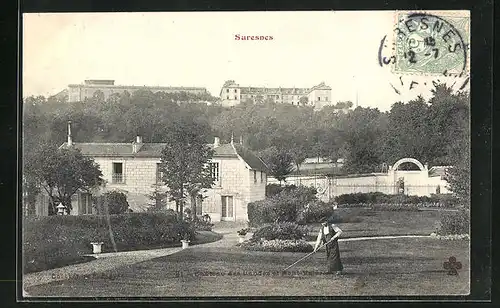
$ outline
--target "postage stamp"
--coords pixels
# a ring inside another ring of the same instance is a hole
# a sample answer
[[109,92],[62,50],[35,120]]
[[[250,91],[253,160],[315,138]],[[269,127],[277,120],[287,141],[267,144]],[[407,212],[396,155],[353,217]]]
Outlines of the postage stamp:
[[394,64],[392,68],[394,73],[426,74],[461,77],[468,73],[469,60],[469,51],[470,17],[465,15],[446,13],[396,12],[396,27],[394,33]]

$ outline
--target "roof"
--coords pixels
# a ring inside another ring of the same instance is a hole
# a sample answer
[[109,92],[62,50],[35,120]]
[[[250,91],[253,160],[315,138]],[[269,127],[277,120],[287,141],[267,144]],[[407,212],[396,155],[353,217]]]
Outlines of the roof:
[[[75,148],[80,149],[83,155],[101,157],[146,157],[157,158],[161,157],[161,151],[166,145],[166,143],[142,143],[142,144],[137,153],[133,153],[133,143],[75,143],[74,141],[73,145]],[[214,144],[207,144],[208,147],[215,150],[214,157],[229,157],[236,158],[241,157],[251,169],[267,172],[267,168],[260,158],[259,158],[249,150],[236,143],[234,147],[230,144],[222,144],[214,149]],[[61,148],[67,147],[67,141],[61,145]]]
[[261,171],[268,173],[268,169],[267,167],[261,159],[252,152],[239,144],[234,144],[234,149],[236,149],[237,154],[248,164],[251,169]]
[[199,91],[203,91],[208,92],[206,88],[202,87],[193,87],[171,86],[149,86],[143,85],[145,86],[127,85],[119,85],[97,84],[68,84],[68,88],[100,88],[123,89],[137,90],[142,89],[156,90],[160,91],[162,90],[173,91],[192,91],[194,90]]
[[310,91],[317,90],[331,90],[331,87],[328,86],[323,82],[311,88]]

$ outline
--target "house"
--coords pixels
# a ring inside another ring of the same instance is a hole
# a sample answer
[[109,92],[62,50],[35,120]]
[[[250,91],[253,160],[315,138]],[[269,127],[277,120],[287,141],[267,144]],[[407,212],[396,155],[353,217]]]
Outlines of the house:
[[[210,165],[215,182],[214,186],[203,193],[203,198],[197,198],[197,214],[210,214],[212,221],[222,221],[247,220],[247,203],[265,199],[265,189],[267,182],[267,169],[263,161],[241,145],[233,143],[221,144],[219,138],[216,137],[213,144],[208,144],[215,152]],[[60,147],[73,147],[81,150],[83,155],[92,157],[99,165],[106,183],[105,191],[117,190],[125,193],[131,209],[135,212],[145,211],[150,200],[148,196],[158,187],[168,188],[161,183],[159,166],[162,149],[167,145],[163,143],[143,143],[141,137],[137,136],[136,141],[132,143],[80,143],[72,142],[70,132],[67,141]],[[73,198],[73,205],[72,215],[93,214],[91,195],[87,193],[76,193]],[[36,212],[40,215],[48,215],[47,211],[40,210]],[[190,200],[187,200],[187,207],[191,207]],[[175,209],[175,204],[169,204],[169,207]],[[44,207],[47,207],[48,201],[46,199]]]

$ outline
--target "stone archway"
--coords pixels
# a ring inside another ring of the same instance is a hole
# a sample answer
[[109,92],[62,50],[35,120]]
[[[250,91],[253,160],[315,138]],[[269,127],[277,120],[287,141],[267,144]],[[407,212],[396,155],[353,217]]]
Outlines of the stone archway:
[[395,171],[401,164],[406,163],[412,163],[416,165],[421,171],[425,171],[425,167],[416,159],[412,158],[404,158],[399,160],[390,168]]

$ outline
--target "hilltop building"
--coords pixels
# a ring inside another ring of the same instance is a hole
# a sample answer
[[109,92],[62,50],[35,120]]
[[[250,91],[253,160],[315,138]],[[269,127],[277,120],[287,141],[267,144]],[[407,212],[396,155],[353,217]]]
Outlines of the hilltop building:
[[87,98],[92,98],[97,91],[101,91],[104,95],[104,99],[106,99],[114,93],[121,94],[126,91],[132,94],[134,92],[141,89],[151,90],[153,93],[160,92],[173,93],[178,92],[176,93],[184,92],[194,94],[208,94],[207,88],[197,87],[177,87],[155,86],[145,86],[123,85],[115,85],[115,80],[85,80],[83,84],[69,84],[68,88],[53,96],[58,97],[67,96],[69,102],[83,101]]
[[280,87],[276,88],[258,87],[246,87],[238,85],[233,79],[225,82],[219,94],[222,106],[228,107],[237,105],[247,100],[252,100],[256,102],[263,102],[270,99],[277,103],[285,103],[295,105],[304,105],[313,106],[319,109],[324,106],[332,104],[331,87],[328,86],[323,82],[311,88],[284,88]]

